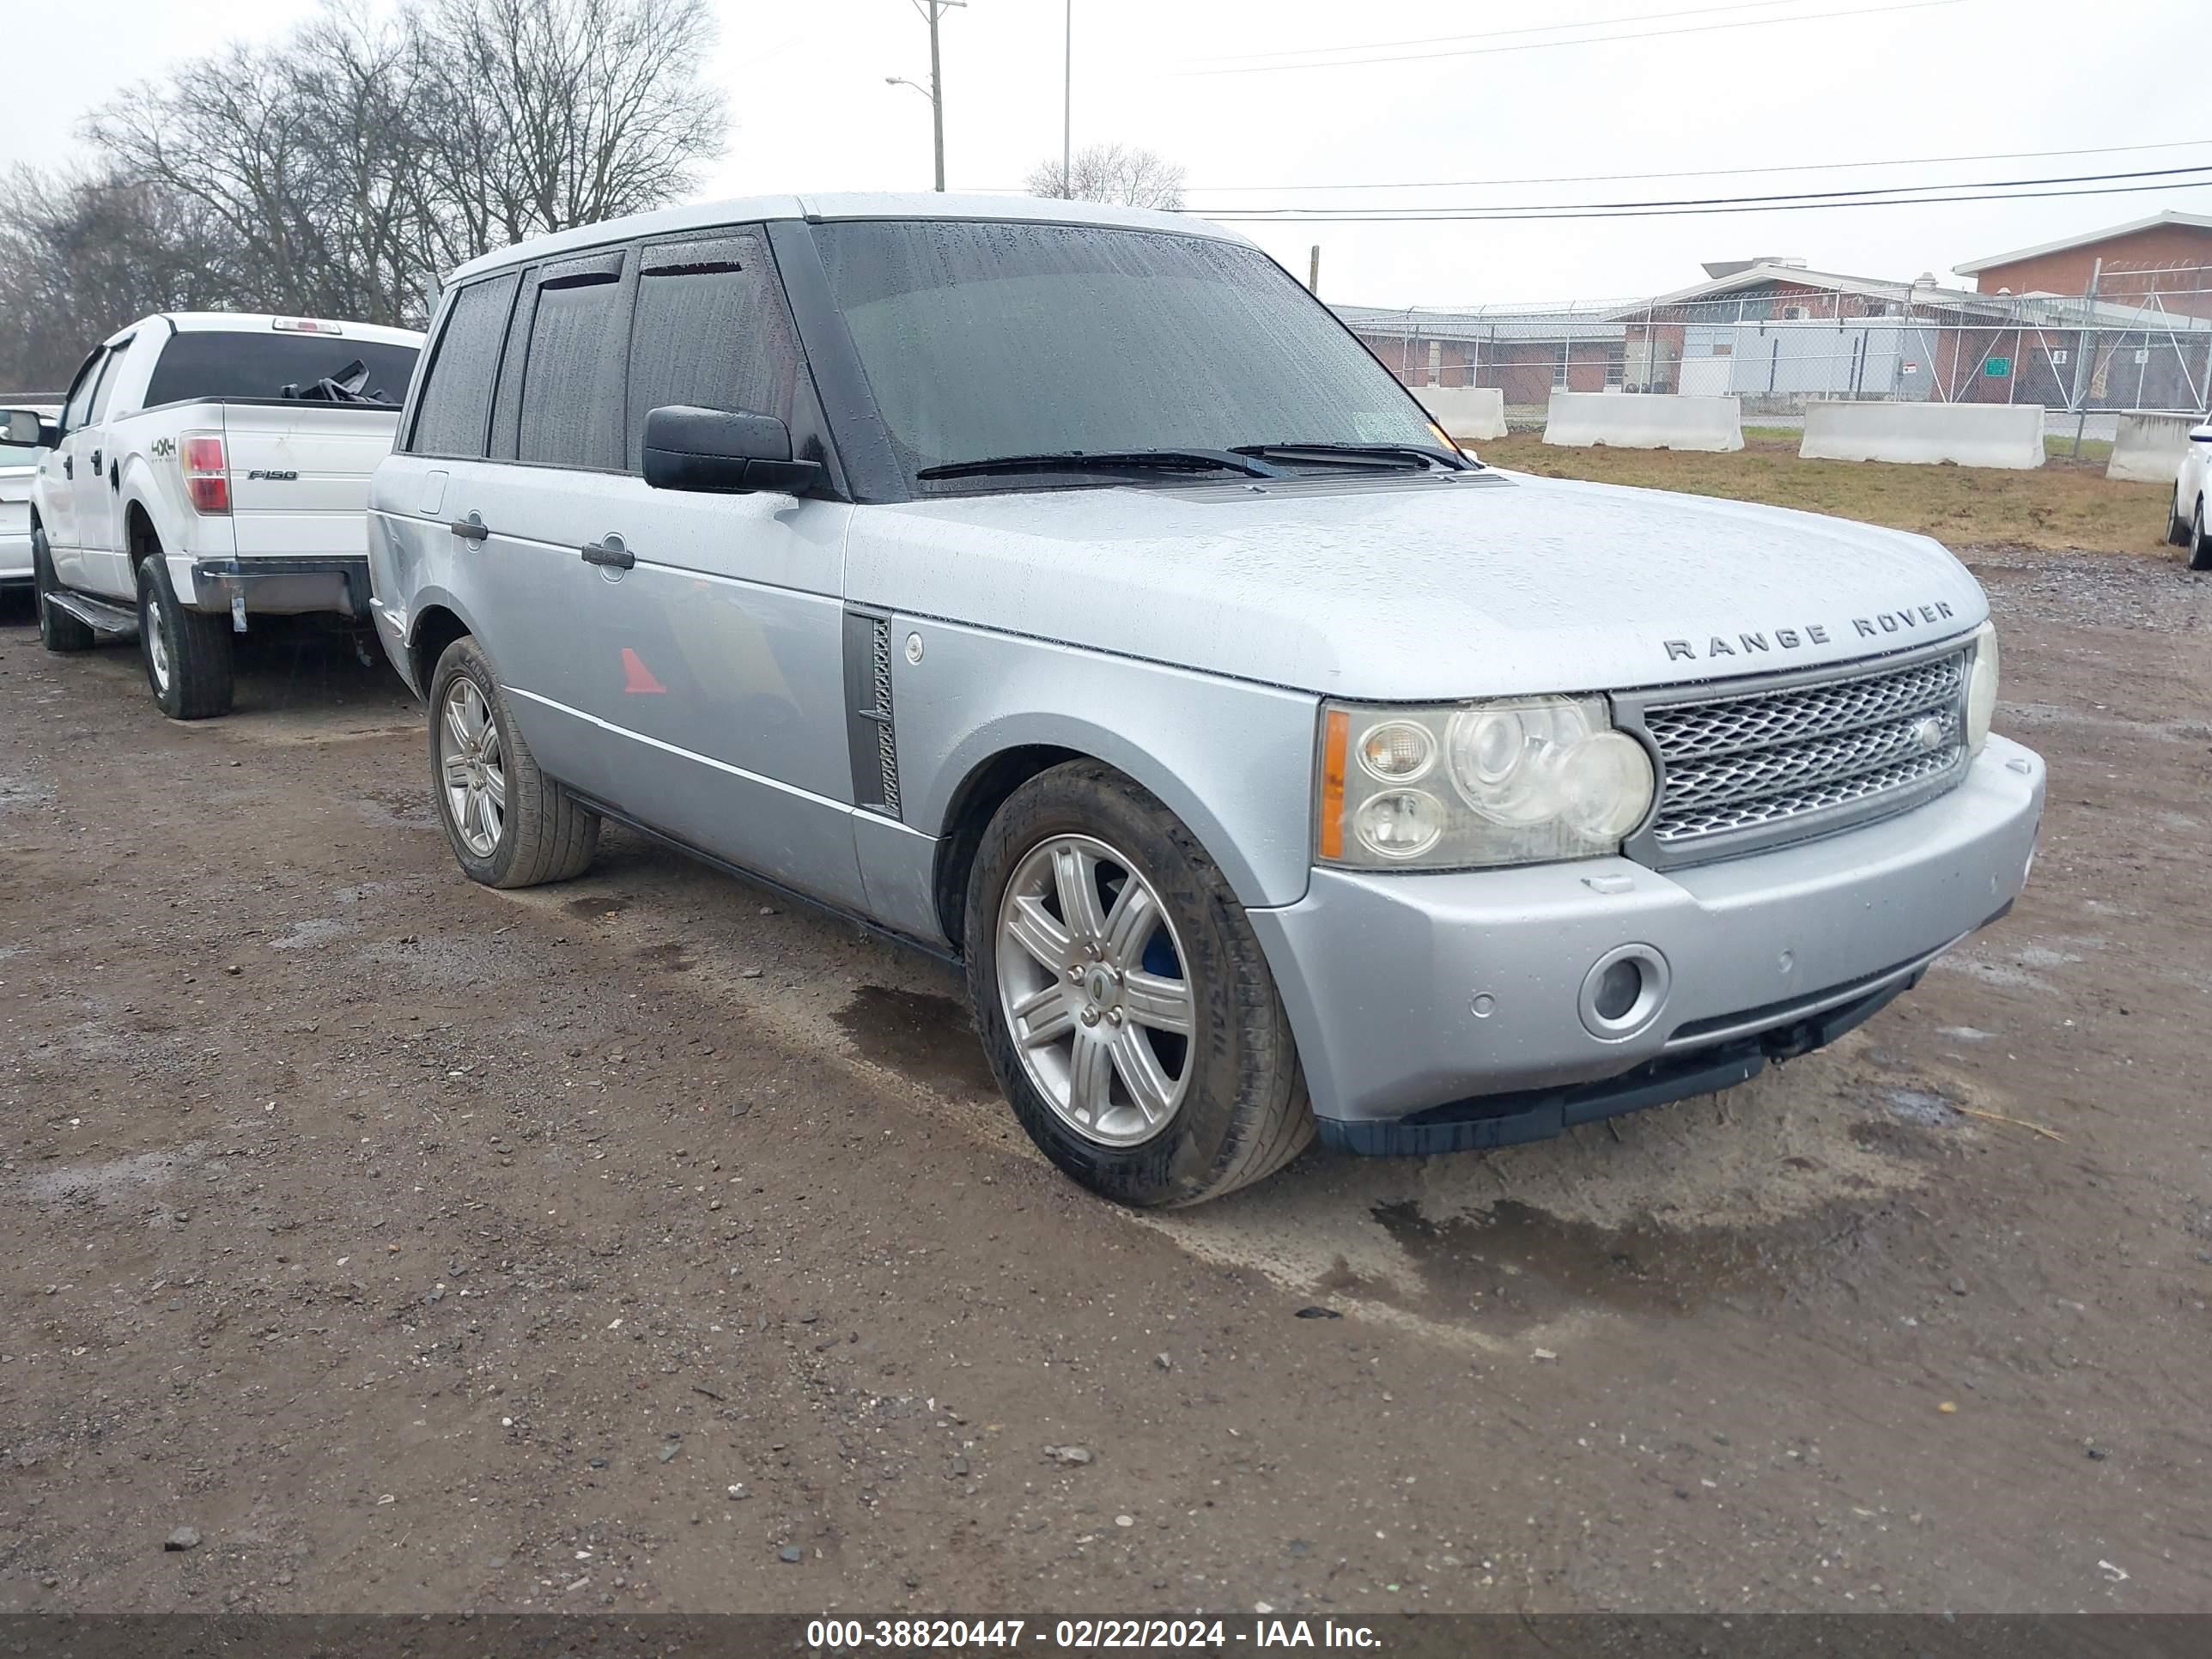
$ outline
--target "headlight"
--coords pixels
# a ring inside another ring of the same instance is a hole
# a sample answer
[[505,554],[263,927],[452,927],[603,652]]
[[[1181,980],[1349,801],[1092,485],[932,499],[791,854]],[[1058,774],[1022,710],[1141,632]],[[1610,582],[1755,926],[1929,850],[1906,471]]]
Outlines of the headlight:
[[1966,726],[1969,753],[1978,755],[1982,750],[1990,733],[1998,696],[1999,681],[1999,652],[1994,624],[1985,622],[1975,634],[1967,697]]
[[1370,868],[1457,868],[1612,854],[1650,811],[1656,786],[1652,764],[1641,743],[1611,726],[1603,699],[1541,697],[1431,708],[1328,706],[1324,716],[1317,849],[1323,862]]

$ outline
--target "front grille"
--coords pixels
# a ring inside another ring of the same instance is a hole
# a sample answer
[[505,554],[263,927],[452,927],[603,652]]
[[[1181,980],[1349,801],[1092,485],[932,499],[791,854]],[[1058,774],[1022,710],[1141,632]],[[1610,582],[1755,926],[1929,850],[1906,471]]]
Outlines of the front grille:
[[1675,702],[1628,700],[1623,713],[1646,732],[1663,764],[1658,811],[1630,848],[1657,865],[1685,863],[1828,833],[1916,803],[1954,782],[1966,763],[1964,704],[1968,656],[1961,648],[1885,669]]

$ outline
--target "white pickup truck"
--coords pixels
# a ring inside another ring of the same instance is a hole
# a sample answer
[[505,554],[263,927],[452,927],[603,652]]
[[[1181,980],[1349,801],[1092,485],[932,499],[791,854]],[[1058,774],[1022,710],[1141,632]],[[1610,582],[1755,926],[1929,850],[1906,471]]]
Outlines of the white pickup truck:
[[42,641],[54,652],[84,651],[104,636],[138,635],[155,698],[168,716],[186,720],[227,714],[233,701],[232,638],[254,616],[325,614],[364,627],[370,618],[364,512],[369,474],[388,450],[423,337],[411,331],[350,322],[244,314],[178,313],[149,316],[117,332],[89,356],[70,386],[57,422],[25,408],[0,412],[0,440],[46,448],[31,483],[28,528]]

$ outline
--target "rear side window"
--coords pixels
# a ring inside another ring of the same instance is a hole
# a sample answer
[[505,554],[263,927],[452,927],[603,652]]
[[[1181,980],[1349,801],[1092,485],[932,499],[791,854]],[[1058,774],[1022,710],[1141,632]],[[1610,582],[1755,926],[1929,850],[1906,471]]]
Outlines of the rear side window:
[[436,346],[419,403],[410,448],[416,453],[462,458],[483,456],[488,418],[510,305],[520,279],[513,273],[468,286],[455,296]]
[[147,408],[179,401],[213,398],[275,399],[303,390],[360,361],[369,370],[364,394],[398,407],[404,399],[418,354],[416,347],[344,337],[299,334],[270,330],[266,332],[191,331],[173,334],[162,346],[143,400]]
[[627,465],[634,471],[641,467],[644,418],[653,408],[678,404],[767,414],[791,422],[799,362],[793,330],[763,241],[756,233],[740,232],[701,240],[649,246],[640,252],[638,287],[630,349]]
[[112,348],[100,372],[92,396],[89,411],[86,418],[88,423],[97,424],[104,419],[111,402],[121,365],[130,343],[126,341]]
[[623,255],[596,255],[545,267],[538,275],[520,393],[517,459],[528,463],[613,471],[623,467],[628,288],[621,282]]

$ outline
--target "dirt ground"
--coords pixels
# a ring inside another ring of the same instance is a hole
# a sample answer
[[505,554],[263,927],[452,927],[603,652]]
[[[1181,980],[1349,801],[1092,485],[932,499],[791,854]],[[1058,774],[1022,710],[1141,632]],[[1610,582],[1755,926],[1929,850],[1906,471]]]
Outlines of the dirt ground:
[[1990,553],[1976,558],[2007,630],[2004,728],[2050,756],[2054,785],[2035,879],[2017,910],[1857,1034],[1749,1086],[1501,1154],[1408,1163],[1311,1155],[1266,1186],[1195,1212],[1140,1218],[1091,1200],[1030,1154],[991,1090],[946,972],[621,833],[575,884],[500,896],[462,879],[430,817],[419,711],[390,676],[323,643],[258,643],[233,719],[185,728],[156,715],[131,650],[50,658],[17,606],[0,635],[0,1609],[1251,1611],[1827,1608],[2202,1610],[2212,1607],[2212,1141],[2203,1033],[2212,1012],[2212,586],[2168,559]]

